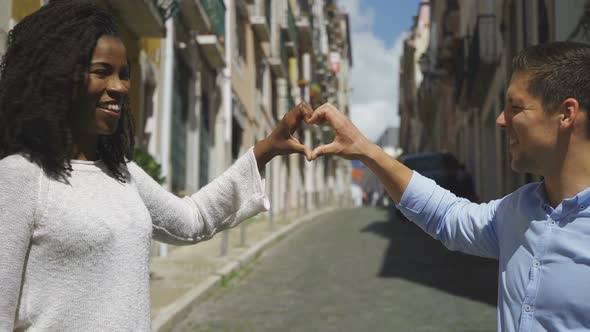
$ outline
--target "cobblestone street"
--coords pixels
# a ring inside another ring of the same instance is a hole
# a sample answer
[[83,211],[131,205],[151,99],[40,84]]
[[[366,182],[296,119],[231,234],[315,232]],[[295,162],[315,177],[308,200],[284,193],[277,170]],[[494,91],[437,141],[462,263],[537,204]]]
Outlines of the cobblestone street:
[[214,291],[204,302],[192,309],[187,319],[176,327],[174,331],[441,331],[495,331],[496,282],[497,265],[495,261],[450,252],[411,223],[405,220],[389,219],[386,211],[369,208],[343,210],[324,215],[287,236],[220,288]]

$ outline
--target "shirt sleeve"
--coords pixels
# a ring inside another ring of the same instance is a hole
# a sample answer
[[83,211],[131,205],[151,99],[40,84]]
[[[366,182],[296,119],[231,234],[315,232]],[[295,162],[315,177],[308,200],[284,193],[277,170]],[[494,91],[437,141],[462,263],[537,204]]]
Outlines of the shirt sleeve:
[[26,262],[27,253],[30,246],[39,191],[40,178],[42,173],[41,169],[21,156],[15,155],[0,160],[0,331],[12,331],[15,320]]
[[264,190],[264,180],[259,172],[252,147],[247,153],[235,162],[232,166],[213,181],[192,195],[180,198],[167,191],[144,172],[139,166],[132,162],[128,166],[130,172],[135,181],[140,194],[152,218],[153,234],[154,239],[162,242],[174,244],[190,244],[209,239],[218,232],[235,226],[244,220],[269,209],[270,204]]
[[452,193],[436,184],[433,180],[427,178],[414,171],[412,178],[397,207],[409,219],[414,222],[426,232],[436,239],[442,242],[448,249],[485,257],[499,258],[499,247],[496,226],[496,213],[497,207],[501,200],[492,201],[488,203],[480,204],[473,203],[466,199],[457,197]]

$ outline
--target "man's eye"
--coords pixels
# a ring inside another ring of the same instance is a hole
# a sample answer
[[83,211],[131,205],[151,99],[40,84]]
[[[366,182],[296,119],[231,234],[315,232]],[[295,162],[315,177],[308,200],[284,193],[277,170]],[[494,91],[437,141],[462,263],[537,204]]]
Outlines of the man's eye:
[[120,75],[120,79],[123,80],[130,80],[130,73],[128,72],[122,72]]

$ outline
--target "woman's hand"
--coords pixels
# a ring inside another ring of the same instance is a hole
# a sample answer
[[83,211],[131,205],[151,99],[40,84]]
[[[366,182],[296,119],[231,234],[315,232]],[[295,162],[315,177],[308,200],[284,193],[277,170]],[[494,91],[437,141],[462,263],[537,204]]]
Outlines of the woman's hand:
[[307,103],[301,102],[286,114],[273,130],[269,136],[254,145],[254,152],[257,162],[259,170],[262,170],[266,164],[274,157],[278,155],[284,155],[294,153],[300,153],[305,155],[308,160],[311,160],[311,150],[300,142],[292,135],[300,126],[304,119],[311,117],[313,110]]

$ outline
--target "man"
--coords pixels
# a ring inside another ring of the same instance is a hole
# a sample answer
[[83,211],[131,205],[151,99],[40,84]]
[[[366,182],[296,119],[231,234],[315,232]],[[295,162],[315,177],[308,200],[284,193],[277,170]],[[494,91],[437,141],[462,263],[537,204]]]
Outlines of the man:
[[544,182],[527,184],[503,198],[479,205],[458,197],[386,155],[379,147],[367,140],[349,120],[328,103],[319,107],[306,122],[316,124],[327,121],[336,129],[335,141],[312,151],[312,160],[322,155],[333,154],[348,159],[359,159],[376,174],[403,213],[433,237],[442,241],[449,249],[499,259],[498,310],[498,331],[571,331],[590,330],[590,188],[590,124],[587,113],[590,108],[590,45],[567,42],[556,42],[526,48],[513,60],[513,72],[508,90],[505,108],[497,119],[497,125],[504,130],[510,141],[511,167],[517,172],[529,172],[543,176]]

